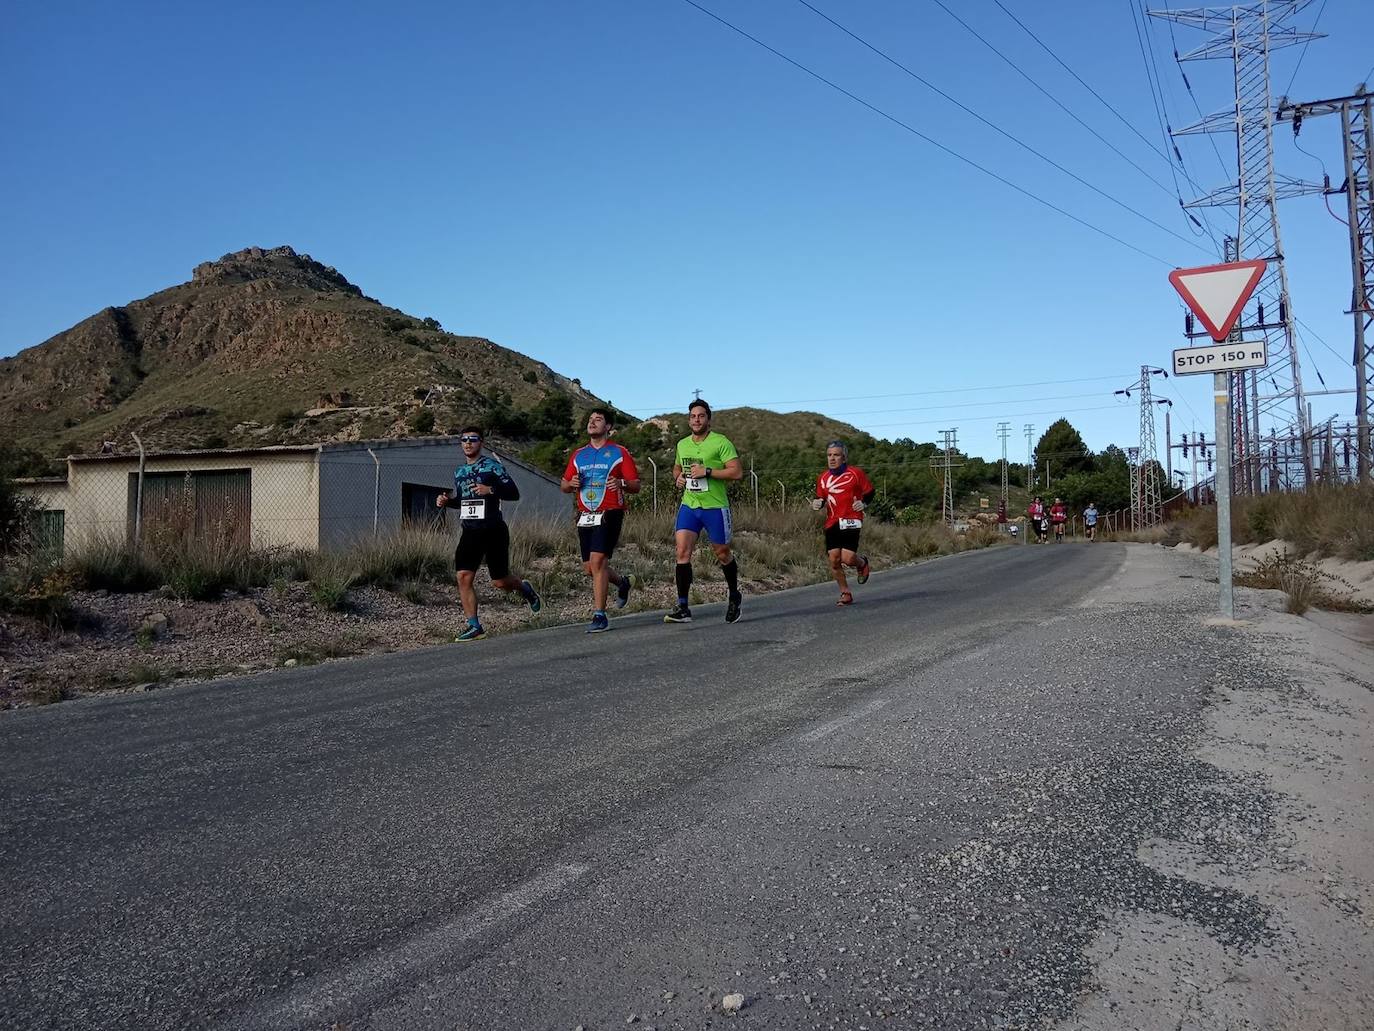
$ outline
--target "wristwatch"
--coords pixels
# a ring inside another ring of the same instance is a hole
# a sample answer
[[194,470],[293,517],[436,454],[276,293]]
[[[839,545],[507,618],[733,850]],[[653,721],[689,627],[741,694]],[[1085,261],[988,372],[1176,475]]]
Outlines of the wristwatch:
[[704,470],[704,478],[711,478],[712,471],[710,467],[706,467]]

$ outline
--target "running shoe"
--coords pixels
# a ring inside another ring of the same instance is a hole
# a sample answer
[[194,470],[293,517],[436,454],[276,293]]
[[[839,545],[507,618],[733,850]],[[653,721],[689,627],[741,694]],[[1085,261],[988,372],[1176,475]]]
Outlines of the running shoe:
[[615,603],[616,609],[623,609],[627,605],[633,584],[633,577],[628,574],[622,575],[622,581],[618,588]]
[[521,590],[530,607],[531,613],[538,613],[542,606],[542,601],[540,595],[536,592],[531,583],[527,580],[521,580]]
[[670,612],[664,616],[664,623],[687,623],[692,621],[692,617],[690,609],[687,605],[679,604]]
[[857,572],[857,581],[860,585],[864,584],[868,581],[871,571],[869,560],[867,556],[863,556]]
[[733,623],[739,620],[741,614],[742,594],[738,592],[734,592],[729,595],[725,618],[726,623]]
[[611,629],[608,617],[605,612],[595,612],[585,633],[591,634],[605,632]]
[[480,624],[471,623],[455,638],[455,642],[464,642],[484,639],[486,635]]

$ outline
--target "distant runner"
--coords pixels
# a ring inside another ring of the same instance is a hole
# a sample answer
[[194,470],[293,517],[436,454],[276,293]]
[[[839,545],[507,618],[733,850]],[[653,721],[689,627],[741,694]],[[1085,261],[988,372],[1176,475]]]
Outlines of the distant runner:
[[858,584],[866,583],[871,572],[868,558],[857,553],[865,508],[875,494],[873,485],[861,469],[847,464],[847,446],[839,441],[831,441],[827,447],[826,455],[827,469],[819,475],[812,506],[816,511],[826,510],[825,546],[832,576],[841,590],[837,605],[845,606],[853,603],[853,596],[848,587],[844,566],[856,569]]
[[1046,539],[1046,512],[1043,500],[1040,496],[1036,496],[1028,507],[1027,511],[1031,529],[1034,533],[1038,543],[1044,543]]
[[1095,541],[1095,530],[1098,520],[1099,515],[1094,502],[1090,502],[1083,514],[1084,518],[1086,539],[1090,542]]
[[529,581],[511,573],[509,563],[509,529],[501,513],[501,501],[519,500],[519,489],[497,458],[482,453],[483,436],[479,428],[470,425],[461,431],[460,442],[466,461],[455,469],[455,494],[441,493],[435,501],[439,508],[458,506],[462,532],[454,555],[458,587],[468,626],[454,640],[461,641],[480,640],[486,636],[479,620],[474,580],[476,571],[485,559],[493,586],[509,592],[519,592],[535,614],[541,609],[541,599]]
[[1049,510],[1049,518],[1054,529],[1056,544],[1063,541],[1065,526],[1068,516],[1066,507],[1060,498],[1056,497]]
[[666,623],[691,622],[689,601],[693,572],[691,562],[698,536],[704,531],[719,562],[729,590],[725,621],[732,624],[740,618],[742,599],[738,586],[738,568],[731,551],[732,528],[726,481],[740,480],[743,475],[742,463],[734,446],[726,437],[710,430],[711,408],[707,402],[697,399],[689,406],[688,421],[691,434],[678,442],[674,470],[675,483],[684,492],[675,526],[677,606],[663,618]]
[[586,423],[589,443],[573,453],[563,474],[561,490],[575,494],[578,515],[577,530],[584,569],[592,579],[594,611],[586,633],[599,633],[610,629],[606,608],[610,583],[617,586],[616,608],[623,608],[628,601],[632,586],[631,577],[616,572],[609,564],[620,535],[625,514],[626,495],[639,493],[641,486],[635,463],[628,449],[607,439],[613,428],[612,416],[605,408],[593,408]]

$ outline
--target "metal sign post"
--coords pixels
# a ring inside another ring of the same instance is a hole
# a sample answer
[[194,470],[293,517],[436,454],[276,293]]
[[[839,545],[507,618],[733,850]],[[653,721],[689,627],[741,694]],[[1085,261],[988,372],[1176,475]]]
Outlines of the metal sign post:
[[1231,519],[1231,407],[1229,370],[1263,367],[1267,364],[1266,348],[1261,344],[1246,344],[1231,335],[1243,307],[1256,287],[1266,267],[1266,260],[1256,259],[1174,271],[1167,279],[1202,322],[1213,339],[1224,346],[1189,348],[1174,351],[1173,366],[1177,375],[1213,372],[1216,445],[1215,495],[1217,503],[1220,613],[1224,619],[1234,619],[1234,606]]
[[1216,468],[1214,485],[1217,505],[1220,600],[1220,615],[1226,619],[1234,618],[1232,571],[1231,496],[1231,442],[1229,373],[1215,373],[1214,378],[1214,394],[1216,449]]

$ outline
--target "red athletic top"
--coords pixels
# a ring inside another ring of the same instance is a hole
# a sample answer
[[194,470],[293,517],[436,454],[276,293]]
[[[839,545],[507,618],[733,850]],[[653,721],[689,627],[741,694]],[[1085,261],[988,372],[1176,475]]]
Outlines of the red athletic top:
[[580,488],[575,494],[578,511],[584,512],[607,511],[626,508],[625,494],[619,489],[606,490],[608,479],[638,480],[639,476],[633,458],[622,445],[607,442],[597,449],[590,442],[572,454],[564,472],[564,479],[580,478]]
[[874,487],[864,472],[856,467],[847,465],[838,471],[827,469],[817,478],[816,496],[825,499],[827,504],[826,529],[833,527],[842,519],[862,520],[863,513],[853,510],[854,500],[864,500],[866,504],[874,493]]
[[1050,506],[1049,515],[1052,523],[1063,523],[1067,521],[1067,513],[1066,506],[1061,503],[1057,503]]

